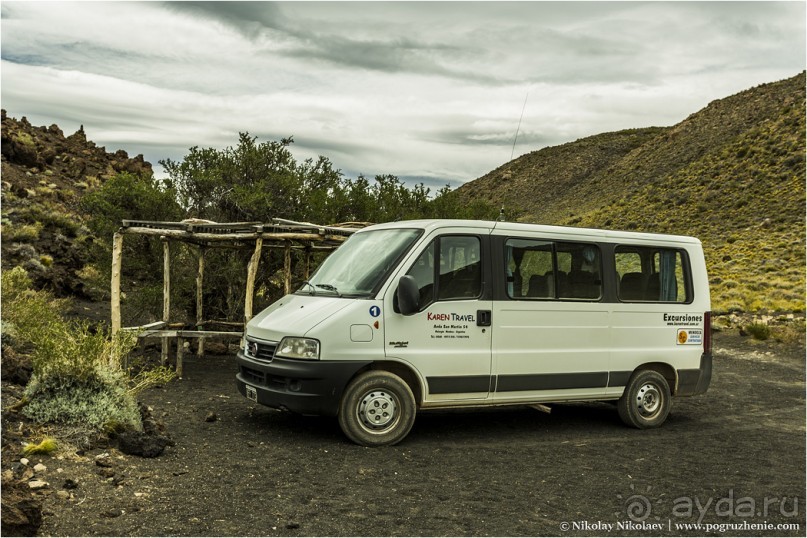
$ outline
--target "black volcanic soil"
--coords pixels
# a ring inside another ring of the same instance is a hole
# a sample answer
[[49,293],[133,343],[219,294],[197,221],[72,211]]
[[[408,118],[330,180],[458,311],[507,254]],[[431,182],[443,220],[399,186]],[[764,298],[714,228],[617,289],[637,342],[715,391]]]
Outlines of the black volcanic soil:
[[[756,342],[721,332],[716,337],[715,371],[710,391],[701,397],[675,399],[669,421],[659,430],[639,431],[622,426],[613,405],[607,403],[554,405],[550,414],[529,408],[484,411],[420,413],[409,437],[396,447],[372,449],[352,445],[341,433],[335,419],[297,416],[255,406],[234,390],[234,359],[222,355],[187,360],[185,378],[142,395],[177,443],[155,459],[138,458],[107,449],[112,467],[105,471],[94,462],[103,449],[31,458],[30,467],[41,461],[48,469],[35,474],[47,484],[41,535],[206,536],[247,535],[681,535],[708,535],[715,531],[675,528],[682,523],[746,525],[738,530],[722,529],[728,535],[805,535],[805,347]],[[633,521],[645,530],[620,530],[615,524]],[[800,529],[753,528],[748,525],[800,525]]]

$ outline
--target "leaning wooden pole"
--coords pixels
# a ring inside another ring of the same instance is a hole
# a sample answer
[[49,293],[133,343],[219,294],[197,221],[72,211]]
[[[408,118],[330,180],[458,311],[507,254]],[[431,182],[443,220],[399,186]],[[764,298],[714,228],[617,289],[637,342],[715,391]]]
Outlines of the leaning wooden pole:
[[[163,294],[163,321],[168,324],[170,320],[170,246],[168,240],[163,237],[163,246],[164,262],[163,275],[164,279]],[[163,336],[161,344],[161,361],[162,365],[166,365],[168,361],[170,338]]]
[[246,290],[244,312],[244,321],[245,325],[253,317],[253,302],[255,282],[263,245],[263,239],[259,236],[256,240],[255,249],[248,265],[247,272]]
[[[196,279],[196,307],[197,329],[199,331],[203,330],[202,323],[204,322],[203,301],[203,287],[205,264],[205,248],[199,248],[198,257],[198,265]],[[201,336],[198,340],[197,355],[202,356],[204,355],[205,343],[205,338]]]
[[111,329],[113,338],[120,330],[121,328],[121,271],[122,258],[123,234],[116,232],[113,236],[112,263],[111,286]]

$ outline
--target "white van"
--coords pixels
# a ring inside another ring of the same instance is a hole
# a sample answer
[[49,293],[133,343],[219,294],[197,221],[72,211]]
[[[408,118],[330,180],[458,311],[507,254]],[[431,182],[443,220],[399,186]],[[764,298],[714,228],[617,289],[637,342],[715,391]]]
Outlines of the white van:
[[617,400],[618,414],[626,424],[639,428],[660,427],[670,411],[671,397],[701,394],[708,389],[712,370],[709,287],[701,241],[690,237],[497,222],[447,220],[424,220],[373,225],[350,236],[299,290],[277,301],[247,323],[244,349],[237,354],[239,393],[260,404],[300,413],[337,416],[342,430],[353,441],[364,446],[395,445],[409,433],[419,409],[497,406],[569,401]]

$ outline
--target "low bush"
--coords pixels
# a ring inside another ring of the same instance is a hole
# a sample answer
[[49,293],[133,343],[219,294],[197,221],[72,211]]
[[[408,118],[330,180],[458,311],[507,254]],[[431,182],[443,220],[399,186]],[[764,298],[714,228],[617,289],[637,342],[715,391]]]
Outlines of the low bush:
[[30,242],[38,239],[43,229],[43,224],[39,222],[36,222],[32,224],[5,224],[3,227],[3,235],[5,240],[19,242]]
[[113,338],[104,330],[92,326],[86,321],[67,321],[61,314],[65,302],[54,299],[48,292],[30,290],[30,280],[24,270],[18,267],[2,274],[3,328],[17,343],[30,345],[33,374],[25,390],[23,400],[23,414],[40,423],[59,423],[83,425],[95,430],[141,429],[140,418],[135,396],[138,392],[156,384],[168,381],[174,375],[167,369],[141,372],[133,380],[122,367],[123,359],[136,343],[135,334],[121,331]]
[[770,338],[771,334],[771,328],[767,324],[759,323],[751,323],[745,327],[745,332],[752,336],[754,339],[761,340],[766,340]]
[[23,448],[23,456],[39,455],[41,454],[45,455],[50,454],[58,448],[57,442],[51,438],[46,438],[38,443],[26,443]]
[[112,424],[117,429],[119,424],[124,429],[141,429],[139,412],[136,401],[127,394],[127,380],[124,371],[110,368],[98,368],[94,375],[81,378],[49,374],[34,374],[25,391],[26,404],[23,411],[26,416],[39,423],[84,424],[95,430],[108,430]]
[[771,327],[771,338],[774,338],[776,341],[788,344],[804,344],[805,340],[805,319],[795,320],[793,322]]

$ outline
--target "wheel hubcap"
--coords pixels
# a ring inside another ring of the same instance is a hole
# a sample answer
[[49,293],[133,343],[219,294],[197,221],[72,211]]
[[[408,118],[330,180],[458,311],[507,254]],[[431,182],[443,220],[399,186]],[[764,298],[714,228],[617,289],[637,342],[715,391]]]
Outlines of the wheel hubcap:
[[382,390],[373,390],[364,395],[359,402],[357,413],[359,420],[364,427],[372,431],[377,432],[386,429],[394,424],[397,417],[397,405],[395,396],[390,392]]
[[641,387],[637,394],[637,404],[639,413],[646,418],[650,418],[660,411],[662,404],[662,395],[658,387],[651,383],[647,383]]

